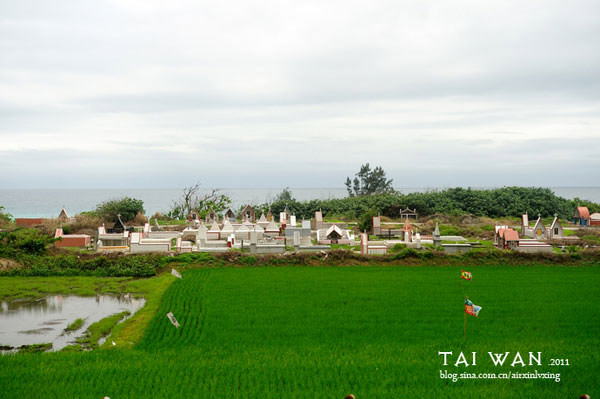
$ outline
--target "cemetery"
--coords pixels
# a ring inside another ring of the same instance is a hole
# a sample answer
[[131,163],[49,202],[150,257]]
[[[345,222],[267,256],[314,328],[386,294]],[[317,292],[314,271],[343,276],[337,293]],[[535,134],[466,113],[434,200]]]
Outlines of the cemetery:
[[[54,250],[50,255],[58,258],[76,253],[91,257],[154,254],[165,257],[200,254],[240,254],[244,256],[287,256],[305,253],[323,256],[334,251],[347,252],[346,256],[385,259],[397,259],[408,254],[412,256],[459,257],[467,253],[514,256],[518,260],[518,254],[549,256],[560,254],[589,253],[600,249],[600,206],[590,202],[578,203],[566,201],[552,195],[546,200],[555,207],[536,208],[535,219],[530,218],[532,204],[546,204],[539,199],[548,194],[544,189],[518,189],[515,199],[527,209],[517,214],[510,202],[502,204],[507,210],[493,213],[506,216],[489,217],[491,210],[480,208],[473,214],[462,212],[436,212],[433,207],[441,193],[414,194],[422,200],[415,205],[414,197],[388,194],[321,201],[298,202],[288,193],[280,200],[267,204],[246,204],[235,208],[227,199],[219,203],[209,202],[201,206],[179,204],[177,213],[167,217],[159,213],[146,217],[142,201],[126,198],[100,203],[95,211],[72,216],[63,207],[56,218],[9,218],[8,231],[15,229],[38,231],[53,244]],[[455,189],[446,191],[445,205],[455,194],[486,195],[498,190],[463,191]],[[500,191],[501,197],[511,199],[509,193],[515,194],[515,187]],[[537,201],[528,203],[518,199],[520,194]],[[356,207],[344,213],[343,208],[349,205]],[[469,209],[469,203],[462,203],[465,209]],[[490,208],[499,205],[489,202]]]
[[329,250],[332,244],[355,245],[354,234],[349,231],[346,225],[339,227],[335,224],[320,224],[326,227],[315,231],[311,229],[311,220],[304,220],[298,223],[295,216],[287,210],[280,213],[278,222],[272,215],[266,216],[263,212],[257,221],[253,208],[248,204],[238,218],[230,208],[222,216],[211,210],[204,220],[198,219],[197,214],[193,214],[194,220],[190,217],[183,231],[173,230],[166,230],[156,223],[146,222],[142,228],[126,227],[120,219],[116,226],[108,230],[103,226],[98,227],[94,248],[97,253],[117,252],[130,253],[162,253],[221,252],[232,250],[243,250],[258,254],[281,254],[286,252],[288,247],[300,252]]
[[190,212],[184,224],[169,225],[155,218],[147,220],[142,226],[124,222],[119,214],[114,223],[103,223],[95,229],[95,235],[88,230],[65,233],[63,226],[69,227],[78,217],[70,217],[64,207],[56,219],[30,218],[15,218],[15,226],[26,228],[42,228],[53,220],[61,226],[53,230],[56,248],[70,248],[93,251],[98,254],[121,253],[125,254],[158,253],[173,255],[183,253],[221,253],[229,251],[238,251],[256,254],[283,254],[287,252],[316,252],[343,249],[364,255],[379,255],[392,254],[400,248],[408,248],[424,252],[435,250],[451,254],[490,249],[529,253],[543,253],[562,252],[568,247],[584,245],[574,231],[593,231],[600,223],[600,213],[589,211],[587,207],[576,207],[572,221],[559,218],[557,213],[550,219],[544,220],[539,213],[533,222],[527,212],[522,213],[519,224],[503,219],[483,219],[463,216],[453,223],[446,215],[422,216],[417,208],[399,207],[395,218],[379,214],[371,217],[369,230],[360,230],[359,221],[351,219],[328,218],[321,209],[315,210],[311,219],[298,219],[286,204],[276,215],[270,209],[257,211],[255,206],[248,204],[237,213],[231,208],[218,212],[210,208],[201,219],[199,210]]
[[[96,251],[102,252],[119,250],[132,253],[151,252],[171,253],[245,251],[255,254],[282,254],[288,252],[328,251],[334,248],[345,248],[364,255],[374,254],[381,255],[393,252],[393,248],[403,247],[418,250],[437,250],[449,253],[460,253],[487,246],[485,238],[475,239],[457,234],[440,234],[440,222],[435,221],[435,227],[428,230],[429,221],[424,223],[419,219],[417,210],[408,208],[401,209],[396,220],[373,215],[370,232],[357,231],[357,222],[328,221],[321,210],[315,211],[312,219],[299,221],[286,205],[277,218],[270,211],[257,217],[254,208],[248,203],[237,216],[231,208],[220,214],[212,210],[201,221],[196,212],[189,216],[183,231],[166,231],[155,222],[148,222],[140,230],[127,236],[108,236],[103,228],[99,228],[98,239],[101,245],[95,245]],[[556,213],[547,227],[540,214],[532,225],[528,213],[522,213],[520,226],[495,223],[492,237],[489,244],[496,249],[530,253],[550,253],[571,243],[577,243],[577,235],[567,235],[559,217]],[[585,220],[584,226],[592,226],[594,214]]]

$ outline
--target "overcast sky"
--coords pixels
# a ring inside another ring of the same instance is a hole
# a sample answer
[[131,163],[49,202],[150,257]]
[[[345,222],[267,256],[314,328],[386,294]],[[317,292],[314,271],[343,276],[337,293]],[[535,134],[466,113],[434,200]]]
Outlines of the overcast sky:
[[397,187],[534,185],[550,186],[600,186],[600,4],[599,0],[479,1],[281,1],[76,0],[0,1],[0,188],[180,187],[200,180],[206,187],[338,187],[366,161],[384,168]]

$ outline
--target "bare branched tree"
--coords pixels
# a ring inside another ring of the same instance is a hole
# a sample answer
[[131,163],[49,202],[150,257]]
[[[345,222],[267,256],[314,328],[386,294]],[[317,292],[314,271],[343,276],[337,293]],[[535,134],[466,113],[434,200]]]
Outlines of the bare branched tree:
[[187,215],[191,214],[194,206],[198,199],[197,194],[201,185],[199,181],[193,185],[184,188],[182,198],[184,214]]
[[201,184],[198,182],[193,185],[184,188],[180,198],[172,202],[171,210],[166,215],[173,219],[182,219],[195,212],[201,218],[212,209],[216,212],[220,212],[230,205],[231,201],[230,198],[223,194],[221,194],[219,189],[210,188],[210,191],[202,195],[199,195]]

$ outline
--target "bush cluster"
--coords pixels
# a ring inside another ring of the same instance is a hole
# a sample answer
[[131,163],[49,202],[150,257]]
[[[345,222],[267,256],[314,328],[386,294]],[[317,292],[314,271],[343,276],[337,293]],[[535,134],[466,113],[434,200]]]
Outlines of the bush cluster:
[[126,197],[118,199],[103,202],[97,205],[95,212],[87,213],[88,215],[97,216],[107,221],[117,222],[117,215],[121,215],[121,219],[125,222],[133,221],[137,217],[138,213],[144,215],[145,211],[143,205],[143,201],[133,198]]
[[12,231],[0,231],[0,257],[14,258],[23,255],[41,255],[45,253],[48,245],[53,243],[56,240],[52,237],[43,233],[36,229],[30,229],[18,228]]
[[136,255],[120,256],[112,258],[102,256],[86,259],[73,255],[38,256],[22,255],[17,260],[24,266],[20,268],[14,268],[4,271],[0,275],[9,276],[86,276],[109,277],[149,277],[154,276],[165,266],[165,257],[161,255]]
[[[400,210],[406,208],[416,208],[419,214],[425,216],[435,214],[460,215],[468,214],[493,218],[504,217],[519,217],[524,211],[535,217],[538,213],[543,217],[550,217],[557,213],[562,218],[570,219],[576,206],[588,206],[592,212],[600,209],[600,205],[595,203],[578,199],[570,200],[557,196],[550,188],[505,187],[501,188],[489,189],[454,188],[417,193],[404,194],[397,192],[393,193],[322,200],[297,201],[290,195],[283,198],[277,198],[272,204],[263,204],[257,207],[259,212],[271,210],[276,216],[287,207],[299,218],[313,218],[315,211],[321,209],[324,215],[359,219],[366,215],[376,213],[390,217],[397,217]],[[370,223],[366,220],[362,223]]]
[[5,208],[2,206],[0,206],[0,228],[8,226],[12,223],[13,219],[12,215],[9,213],[5,212]]

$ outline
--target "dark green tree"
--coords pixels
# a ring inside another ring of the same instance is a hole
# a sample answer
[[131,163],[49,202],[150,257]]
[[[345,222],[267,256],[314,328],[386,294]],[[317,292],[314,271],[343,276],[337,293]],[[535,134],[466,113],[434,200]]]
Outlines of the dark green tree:
[[377,194],[393,193],[394,191],[392,184],[393,179],[387,179],[385,171],[379,166],[376,166],[372,171],[368,162],[367,164],[362,165],[358,173],[355,174],[355,178],[351,181],[350,177],[347,177],[345,184],[350,197],[359,196],[363,196]]
[[105,201],[97,205],[96,212],[97,215],[107,221],[114,222],[118,221],[117,215],[121,215],[122,222],[127,222],[133,220],[138,213],[144,214],[143,201],[137,199],[126,197],[113,200]]
[[289,187],[285,187],[279,194],[278,193],[272,201],[258,206],[257,205],[256,210],[259,214],[264,211],[265,215],[269,210],[275,215],[279,215],[280,212],[283,212],[286,206],[290,209],[290,211],[298,217],[311,217],[307,216],[310,212],[308,211],[305,213],[301,203],[296,200],[293,196],[292,192]]
[[292,194],[292,193],[289,187],[287,187],[283,189],[281,193],[280,193],[275,197],[274,202],[294,202],[296,201]]
[[361,232],[365,231],[368,233],[370,233],[372,229],[373,223],[373,217],[376,216],[380,215],[380,213],[377,209],[373,208],[366,212],[361,216],[359,224],[359,228]]

